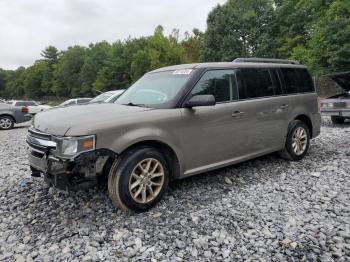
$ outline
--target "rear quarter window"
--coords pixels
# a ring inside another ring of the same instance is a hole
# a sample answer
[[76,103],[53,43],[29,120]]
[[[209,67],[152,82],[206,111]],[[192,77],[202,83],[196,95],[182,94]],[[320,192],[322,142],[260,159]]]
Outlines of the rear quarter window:
[[281,72],[284,80],[286,92],[287,94],[304,93],[309,92],[313,92],[315,91],[312,79],[307,70],[306,69],[294,68],[281,68]]

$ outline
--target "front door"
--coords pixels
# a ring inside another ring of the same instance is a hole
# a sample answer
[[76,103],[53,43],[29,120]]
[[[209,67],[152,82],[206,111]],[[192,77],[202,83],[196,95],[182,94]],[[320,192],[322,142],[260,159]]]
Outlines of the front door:
[[217,104],[213,106],[196,107],[191,109],[185,108],[181,109],[183,117],[183,131],[182,146],[184,150],[185,161],[186,165],[185,170],[185,175],[199,173],[203,170],[208,170],[219,165],[223,165],[239,155],[243,139],[247,136],[240,126],[243,118],[240,118],[237,106],[238,93],[237,92],[237,82],[234,70],[208,70],[201,78],[192,90],[191,95],[198,95],[211,94],[215,97]]

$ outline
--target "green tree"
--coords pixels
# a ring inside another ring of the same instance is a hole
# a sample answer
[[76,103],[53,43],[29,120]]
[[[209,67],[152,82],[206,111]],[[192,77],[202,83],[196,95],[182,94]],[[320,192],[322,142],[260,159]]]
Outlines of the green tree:
[[76,97],[81,95],[81,87],[82,85],[80,77],[80,72],[85,60],[85,56],[86,48],[79,46],[73,46],[75,47],[70,47],[62,54],[54,68],[54,81],[53,90],[56,95],[59,96]]
[[[304,56],[300,58],[305,61],[317,74],[321,74],[338,71],[350,70],[350,41],[349,43],[350,35],[350,3],[347,1],[338,0],[331,3],[328,9],[326,9],[323,15],[318,18],[315,24],[315,28],[312,33],[311,38],[304,52]],[[296,55],[298,49],[294,50],[294,55]]]
[[24,96],[24,85],[25,73],[26,69],[24,67],[20,67],[16,69],[16,70],[8,72],[8,75],[6,81],[6,96],[9,97],[20,97]]
[[7,96],[6,89],[6,80],[8,73],[4,70],[0,68],[0,97],[3,96]]
[[124,58],[125,46],[123,43],[119,41],[113,44],[110,50],[106,61],[104,66],[99,70],[96,80],[93,85],[94,89],[99,91],[103,91],[120,89],[125,88],[130,81],[130,77],[125,77],[125,75],[131,70],[126,63],[129,62]]
[[277,57],[277,48],[276,44],[271,37],[273,35],[274,9],[272,1],[268,0],[249,0],[245,1],[235,0],[228,0],[225,4],[216,6],[209,14],[207,20],[207,29],[204,36],[203,47],[203,60],[208,61],[230,61],[237,57],[257,56],[262,57]]
[[284,0],[282,1],[276,1],[275,20],[274,25],[277,34],[274,40],[278,43],[278,51],[280,56],[286,58],[291,56],[294,48],[296,47],[305,46],[309,38],[310,34],[309,30],[310,30],[312,18],[311,10],[311,6],[305,4],[303,0]]
[[85,60],[80,73],[80,77],[82,84],[82,88],[81,93],[85,96],[93,96],[93,83],[96,81],[98,72],[106,63],[110,49],[111,49],[111,45],[105,41],[98,43],[94,44],[90,44],[89,48],[86,51]]
[[131,73],[131,65],[134,54],[141,50],[145,47],[147,43],[147,39],[143,37],[139,38],[129,38],[124,42],[118,41],[113,44],[108,55],[105,65],[99,70],[97,78],[93,85],[95,89],[100,91],[111,90],[123,89],[129,87],[133,80]]
[[42,96],[46,94],[42,91],[42,81],[44,73],[47,69],[49,64],[45,61],[38,61],[31,66],[25,71],[24,78],[24,90],[25,96],[32,98],[37,98]]
[[41,56],[45,59],[44,60],[48,61],[49,66],[51,66],[55,64],[57,64],[58,60],[60,54],[57,48],[53,46],[48,46],[41,52]]
[[160,67],[182,63],[184,55],[184,49],[177,42],[176,38],[172,37],[168,38],[164,36],[162,27],[158,26],[155,31],[153,36],[147,38],[147,42],[145,47],[137,52],[133,57],[131,67],[131,73],[133,80],[137,79],[147,72]]
[[58,62],[58,61],[60,54],[57,48],[53,46],[47,46],[41,53],[42,58],[43,56],[43,60],[47,62],[47,70],[43,73],[42,86],[42,92],[46,95],[52,95],[53,93],[53,88],[54,80],[53,71],[55,66]]
[[185,63],[193,63],[200,62],[201,58],[201,48],[203,41],[204,33],[200,31],[201,30],[195,28],[194,30],[193,28],[192,34],[191,34],[187,32],[185,34],[185,38],[181,43],[182,48],[183,46],[184,52],[184,59],[183,59]]

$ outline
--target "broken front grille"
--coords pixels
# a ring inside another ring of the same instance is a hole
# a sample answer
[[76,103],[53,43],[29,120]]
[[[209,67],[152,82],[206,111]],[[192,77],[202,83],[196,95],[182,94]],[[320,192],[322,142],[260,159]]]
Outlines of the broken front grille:
[[44,133],[39,131],[32,128],[31,127],[28,131],[27,140],[26,138],[27,143],[31,150],[35,152],[43,155],[47,154],[50,149],[56,150],[57,145],[56,142],[52,141],[52,136],[49,134]]

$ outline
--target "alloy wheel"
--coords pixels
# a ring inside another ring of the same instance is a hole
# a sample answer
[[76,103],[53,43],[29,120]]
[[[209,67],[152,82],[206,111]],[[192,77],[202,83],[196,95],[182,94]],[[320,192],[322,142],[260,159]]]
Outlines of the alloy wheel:
[[164,169],[160,161],[154,158],[148,158],[139,162],[134,168],[130,177],[129,184],[129,190],[132,197],[134,201],[144,204],[153,201],[158,195],[162,189],[164,182],[165,176]]
[[307,147],[308,141],[307,133],[305,129],[303,127],[299,127],[294,131],[292,139],[292,146],[293,150],[296,155],[302,155],[305,151]]
[[11,119],[10,119],[6,117],[2,118],[0,120],[0,127],[3,129],[8,129],[12,126],[12,122]]

